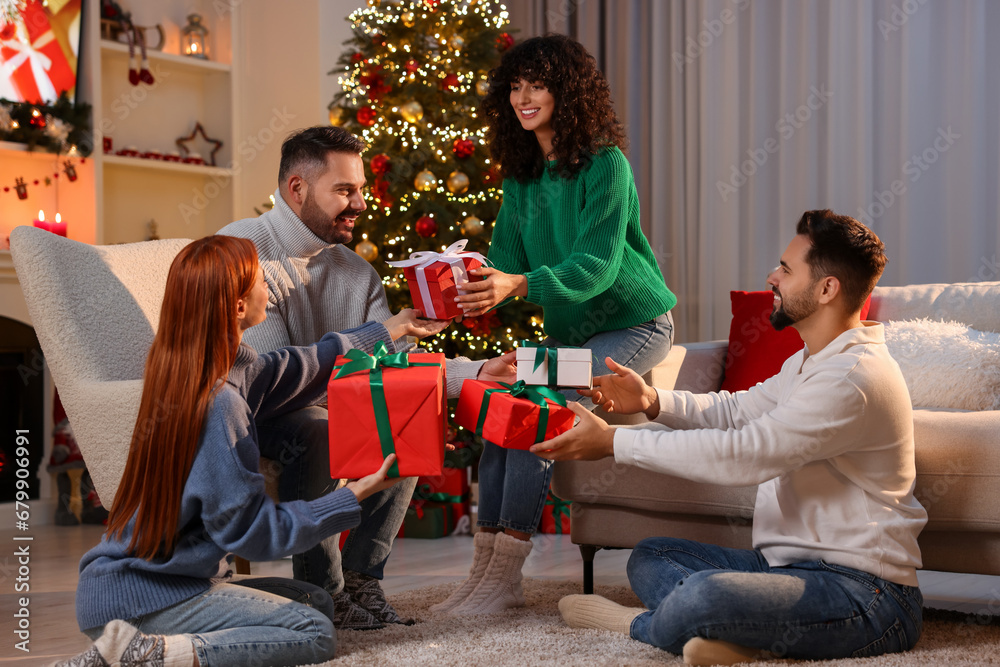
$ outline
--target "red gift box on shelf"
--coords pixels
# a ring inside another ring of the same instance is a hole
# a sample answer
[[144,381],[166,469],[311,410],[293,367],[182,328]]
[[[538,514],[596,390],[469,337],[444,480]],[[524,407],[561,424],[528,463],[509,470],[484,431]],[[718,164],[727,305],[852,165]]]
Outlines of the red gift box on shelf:
[[534,444],[551,438],[570,429],[575,421],[575,413],[565,406],[565,396],[549,387],[529,386],[520,381],[513,384],[467,380],[463,384],[455,414],[455,423],[475,432],[478,436],[505,448],[527,450]]
[[39,0],[29,0],[22,11],[23,21],[12,38],[0,41],[0,63],[21,101],[32,103],[54,102],[62,91],[75,88],[75,73],[52,27],[45,9]]
[[412,498],[418,501],[432,502],[450,505],[452,512],[452,518],[455,523],[469,512],[469,492],[468,469],[444,468],[440,476],[420,476]]
[[406,512],[403,523],[398,533],[397,537],[429,539],[441,538],[450,534],[454,528],[456,519],[453,515],[451,505],[413,500]]
[[444,354],[399,353],[388,355],[384,343],[379,343],[371,356],[360,350],[351,350],[337,359],[335,369],[328,384],[329,434],[331,477],[335,479],[357,479],[377,472],[387,454],[396,453],[397,459],[389,471],[390,478],[441,474],[443,469],[446,419]]
[[403,269],[415,308],[421,311],[425,318],[434,319],[449,319],[462,315],[463,311],[454,300],[460,294],[465,294],[457,287],[465,282],[481,280],[481,278],[470,276],[467,272],[486,263],[486,258],[479,253],[464,251],[468,239],[463,239],[451,245],[442,252],[420,251],[412,253],[409,259],[395,262],[388,262],[389,266]]
[[541,517],[539,531],[546,534],[570,534],[571,523],[570,508],[571,503],[561,499],[549,492],[543,508],[543,513]]

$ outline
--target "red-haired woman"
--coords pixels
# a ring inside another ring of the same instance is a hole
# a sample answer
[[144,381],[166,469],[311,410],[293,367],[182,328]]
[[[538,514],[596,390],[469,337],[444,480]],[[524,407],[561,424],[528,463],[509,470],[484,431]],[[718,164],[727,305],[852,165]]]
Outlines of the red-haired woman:
[[275,503],[266,495],[264,477],[259,473],[255,421],[322,401],[336,355],[354,347],[371,352],[376,342],[409,333],[412,311],[383,324],[371,323],[345,333],[329,333],[313,346],[281,349],[261,356],[241,343],[243,330],[264,320],[268,294],[252,241],[213,235],[187,245],[171,264],[157,332],[146,363],[143,393],[125,470],[113,505],[106,535],[82,560],[76,600],[78,623],[95,645],[66,665],[293,665],[324,662],[334,656],[335,644],[331,600],[324,590],[304,582],[277,578],[233,579],[225,574],[227,553],[263,562],[296,553],[358,524],[360,500],[399,481],[385,479],[391,455],[379,471],[316,500]]

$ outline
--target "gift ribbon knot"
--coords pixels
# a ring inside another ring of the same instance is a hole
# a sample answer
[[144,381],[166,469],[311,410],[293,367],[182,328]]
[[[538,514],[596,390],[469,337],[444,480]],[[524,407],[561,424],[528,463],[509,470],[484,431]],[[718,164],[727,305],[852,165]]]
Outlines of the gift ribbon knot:
[[512,384],[500,382],[501,388],[487,388],[484,393],[476,428],[476,435],[483,437],[483,428],[486,418],[491,395],[495,393],[506,393],[512,396],[529,400],[540,407],[538,424],[535,442],[542,442],[545,438],[549,409],[547,399],[565,408],[566,398],[562,394],[548,387],[538,386],[529,386],[522,380]]

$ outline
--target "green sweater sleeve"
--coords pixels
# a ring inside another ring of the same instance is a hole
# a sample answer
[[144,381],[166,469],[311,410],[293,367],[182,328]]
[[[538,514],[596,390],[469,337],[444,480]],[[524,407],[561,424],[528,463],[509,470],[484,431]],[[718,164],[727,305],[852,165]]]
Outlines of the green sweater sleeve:
[[563,210],[553,223],[565,229],[568,226],[577,228],[571,254],[562,262],[554,266],[540,266],[526,274],[528,281],[528,301],[545,306],[556,306],[582,303],[603,293],[615,282],[622,262],[627,226],[631,215],[638,217],[637,204],[630,166],[622,153],[617,150],[605,150],[594,158],[593,164],[580,175],[585,194],[585,204],[579,215]]

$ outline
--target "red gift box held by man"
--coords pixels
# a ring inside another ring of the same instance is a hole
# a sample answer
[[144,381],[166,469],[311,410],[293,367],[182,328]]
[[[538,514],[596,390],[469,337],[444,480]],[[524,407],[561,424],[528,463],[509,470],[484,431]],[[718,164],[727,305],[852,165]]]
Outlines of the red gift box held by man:
[[575,421],[575,413],[565,406],[566,400],[562,394],[548,387],[526,385],[521,381],[511,384],[470,380],[466,380],[463,384],[455,414],[455,423],[475,432],[479,436],[502,447],[513,449],[528,449],[534,444],[551,438],[570,429]]
[[389,471],[390,478],[441,474],[444,460],[446,416],[444,354],[405,353],[387,354],[385,346],[379,343],[372,356],[353,349],[338,359],[328,385],[328,404],[331,415],[329,436],[331,477],[335,479],[358,479],[378,470],[387,455],[395,452],[397,459]]
[[469,275],[468,271],[486,264],[486,258],[478,252],[463,252],[468,239],[462,239],[449,246],[443,252],[421,251],[412,253],[409,259],[388,263],[389,267],[404,268],[404,276],[407,280],[415,308],[421,311],[424,317],[432,319],[451,319],[463,314],[461,307],[454,301],[457,296],[465,293],[458,288],[465,282],[479,280],[483,278]]

